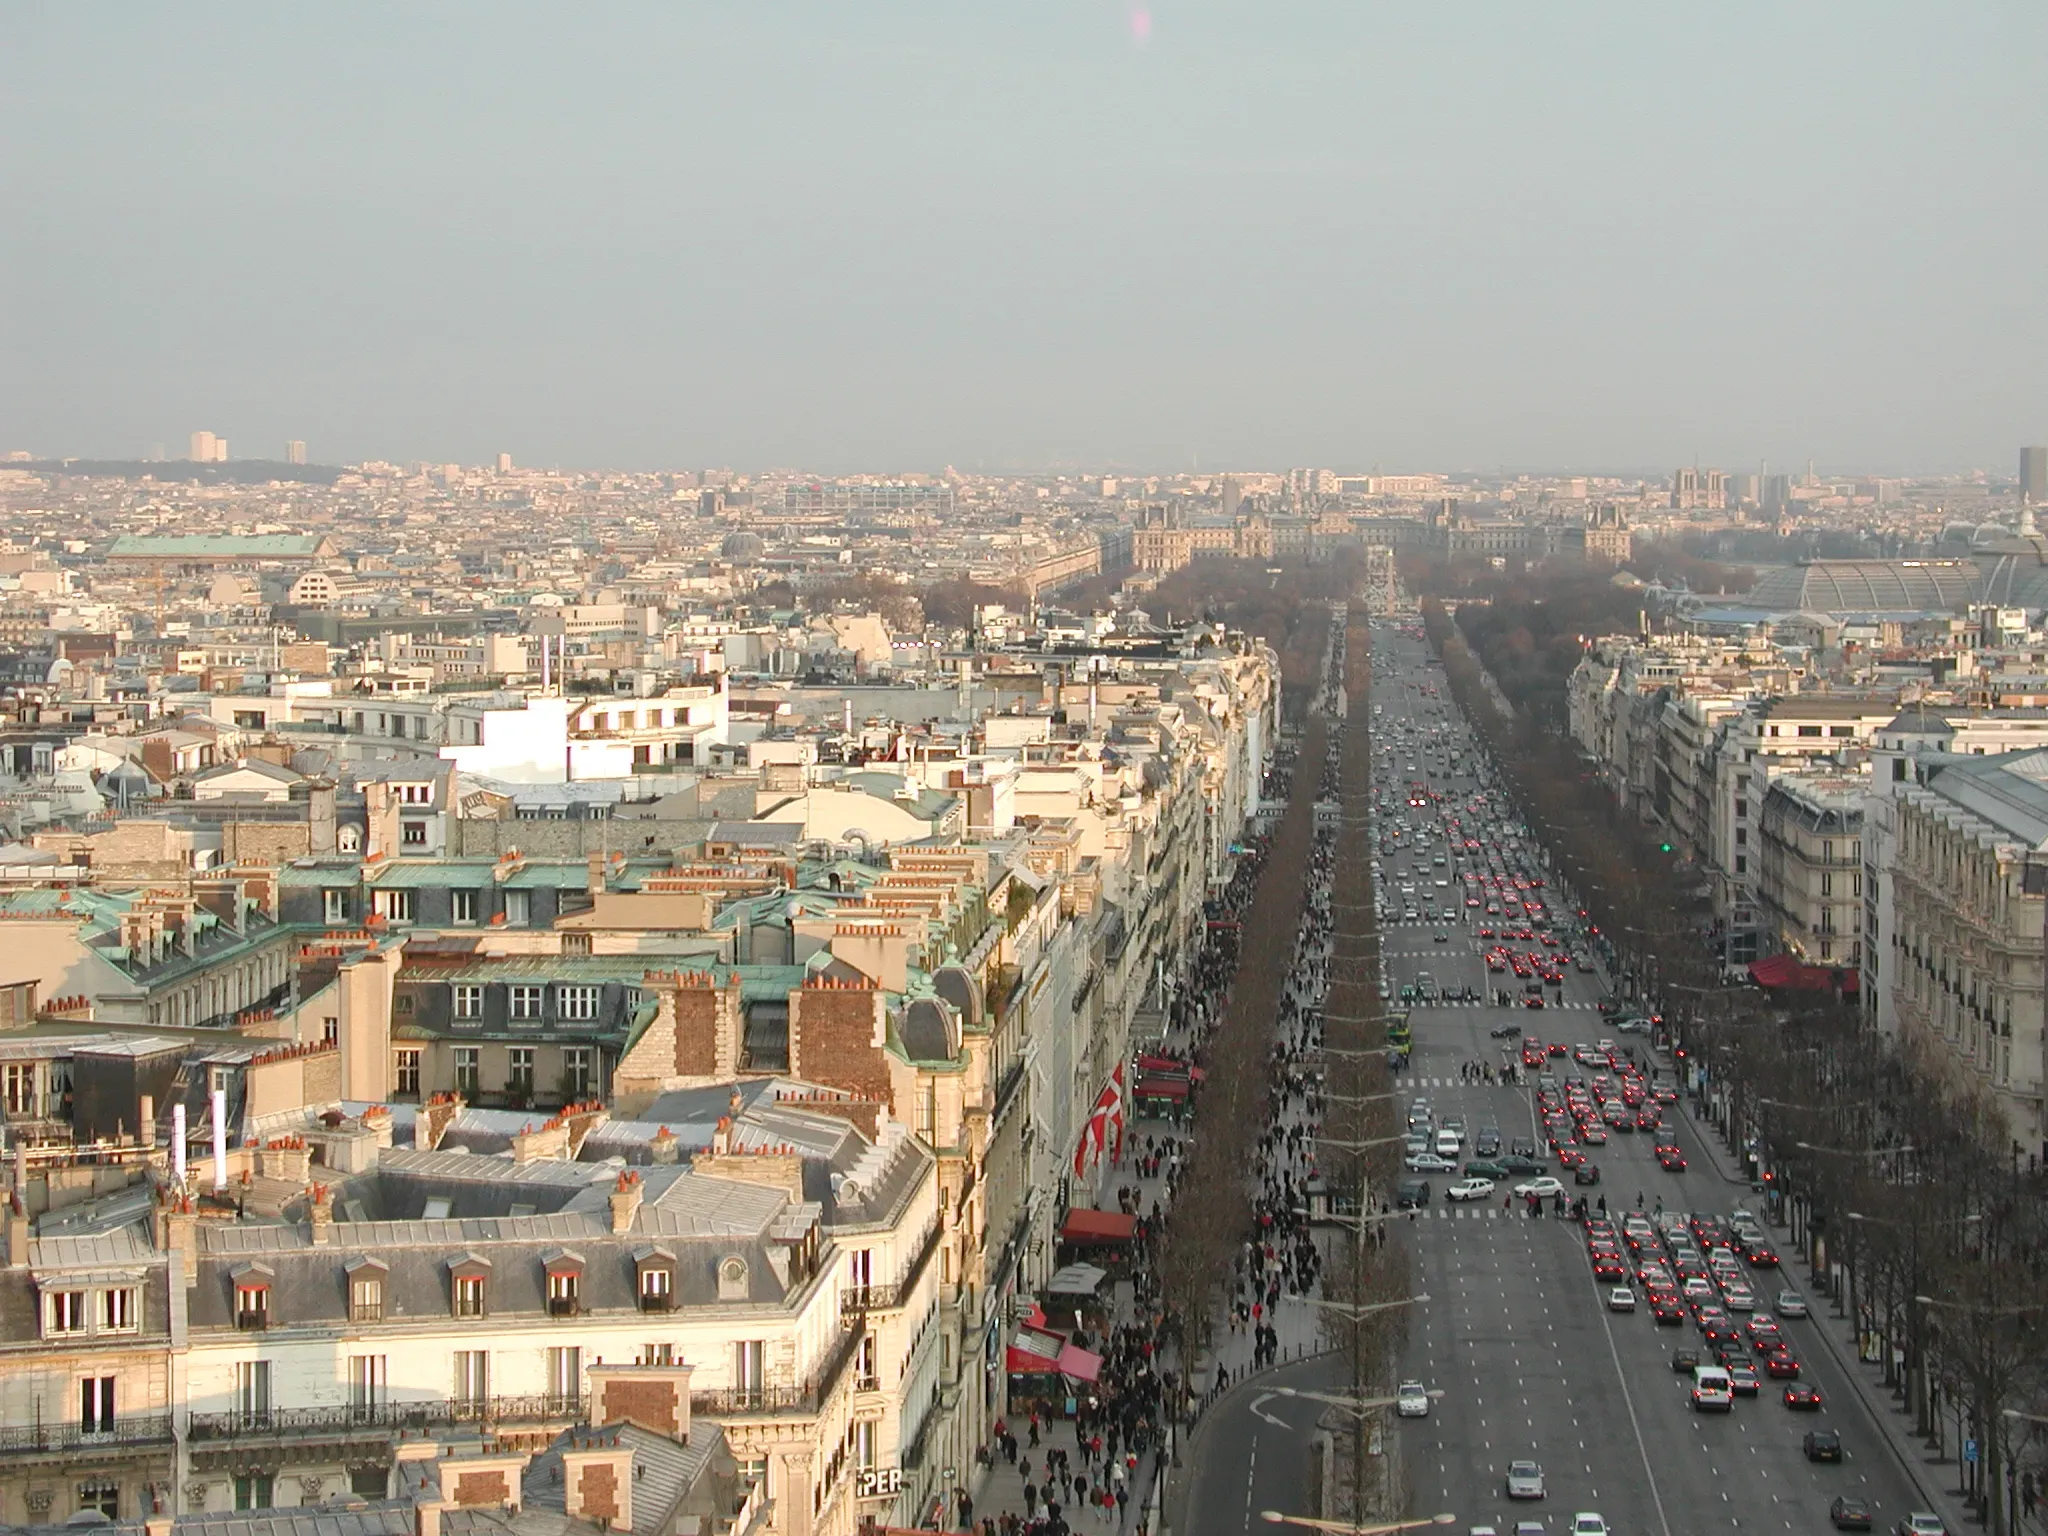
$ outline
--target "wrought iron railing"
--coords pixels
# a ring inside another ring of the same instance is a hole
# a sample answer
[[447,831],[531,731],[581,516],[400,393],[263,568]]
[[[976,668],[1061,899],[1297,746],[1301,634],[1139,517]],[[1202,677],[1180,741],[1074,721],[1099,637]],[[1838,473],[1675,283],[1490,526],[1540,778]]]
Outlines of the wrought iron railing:
[[391,1401],[306,1408],[250,1410],[191,1414],[188,1437],[192,1442],[240,1439],[261,1436],[287,1437],[355,1431],[398,1430],[460,1424],[535,1424],[576,1421],[583,1416],[583,1399],[554,1393],[519,1396]]
[[0,1425],[0,1455],[50,1452],[101,1447],[137,1446],[170,1441],[174,1435],[170,1415],[122,1416],[106,1427],[86,1428],[78,1421]]

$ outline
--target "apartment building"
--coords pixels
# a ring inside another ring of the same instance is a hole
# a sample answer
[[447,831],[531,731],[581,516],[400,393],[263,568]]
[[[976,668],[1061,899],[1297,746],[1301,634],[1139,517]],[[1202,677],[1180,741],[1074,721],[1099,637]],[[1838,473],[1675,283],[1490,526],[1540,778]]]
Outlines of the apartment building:
[[1960,1089],[1983,1089],[2001,1112],[2018,1156],[2048,1155],[2048,1125],[2043,1118],[2044,895],[2048,882],[2048,750],[2035,748],[1992,756],[1943,755],[1919,762],[1919,781],[1896,785],[1888,861],[1874,872],[1887,888],[1891,924],[1879,970],[1888,994],[1884,1015],[1922,1062]]
[[1758,903],[1773,924],[1774,949],[1790,953],[1805,963],[1835,968],[1860,978],[1864,869],[1860,835],[1869,780],[1866,775],[1819,772],[1788,772],[1771,776],[1759,806],[1755,889]]

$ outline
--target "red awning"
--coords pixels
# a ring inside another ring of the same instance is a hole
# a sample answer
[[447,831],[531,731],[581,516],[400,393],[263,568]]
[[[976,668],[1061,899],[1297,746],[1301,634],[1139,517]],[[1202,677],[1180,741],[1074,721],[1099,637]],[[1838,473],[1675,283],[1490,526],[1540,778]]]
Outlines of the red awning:
[[1006,1371],[1011,1374],[1053,1374],[1057,1369],[1056,1358],[1036,1354],[1031,1351],[1011,1346],[1006,1350]]
[[1136,1064],[1141,1073],[1170,1076],[1175,1075],[1186,1075],[1190,1070],[1187,1064],[1173,1058],[1150,1054],[1137,1056]]
[[1058,1357],[1057,1366],[1062,1375],[1091,1383],[1097,1380],[1102,1362],[1101,1356],[1068,1343],[1062,1347]]
[[1146,1077],[1138,1080],[1133,1090],[1133,1096],[1138,1099],[1161,1098],[1175,1100],[1186,1099],[1191,1088],[1187,1081],[1160,1077]]
[[1129,1241],[1133,1235],[1134,1217],[1117,1212],[1078,1208],[1069,1211],[1060,1233],[1061,1241],[1072,1243],[1112,1243]]
[[1749,977],[1757,986],[1770,990],[1815,991],[1839,991],[1846,996],[1858,995],[1860,973],[1856,970],[1804,964],[1789,954],[1780,953],[1752,963],[1748,968]]

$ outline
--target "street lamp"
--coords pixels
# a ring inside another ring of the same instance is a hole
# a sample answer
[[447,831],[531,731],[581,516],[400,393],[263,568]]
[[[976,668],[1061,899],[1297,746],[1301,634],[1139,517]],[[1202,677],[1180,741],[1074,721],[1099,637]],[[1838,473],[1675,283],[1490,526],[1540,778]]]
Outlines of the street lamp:
[[[1314,1401],[1338,1408],[1360,1417],[1389,1406],[1397,1405],[1400,1400],[1397,1395],[1362,1399],[1338,1394],[1330,1394],[1287,1387],[1276,1387],[1272,1389],[1277,1395]],[[1434,1400],[1444,1396],[1443,1389],[1429,1389],[1425,1395]]]
[[1405,1144],[1409,1138],[1404,1133],[1384,1137],[1361,1140],[1349,1140],[1318,1135],[1312,1139],[1316,1145],[1332,1147],[1347,1151],[1360,1151],[1379,1146]]
[[1341,1536],[1388,1536],[1392,1533],[1455,1524],[1457,1517],[1454,1513],[1442,1513],[1426,1518],[1397,1522],[1367,1525],[1350,1522],[1287,1514],[1276,1510],[1263,1510],[1260,1518],[1267,1523],[1299,1525]]
[[1390,1301],[1357,1305],[1314,1297],[1304,1298],[1309,1304],[1337,1312],[1354,1320],[1365,1315],[1412,1305],[1426,1304],[1431,1298],[1425,1293]]

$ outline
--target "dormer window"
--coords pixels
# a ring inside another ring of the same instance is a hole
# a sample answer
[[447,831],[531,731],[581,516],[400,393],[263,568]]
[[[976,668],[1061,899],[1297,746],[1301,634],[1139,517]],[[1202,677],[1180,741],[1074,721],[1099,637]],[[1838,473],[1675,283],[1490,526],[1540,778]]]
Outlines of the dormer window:
[[348,1265],[349,1320],[355,1323],[376,1323],[383,1321],[385,1285],[388,1272],[383,1264],[373,1259],[361,1258]]
[[640,1309],[647,1311],[668,1311],[674,1306],[674,1255],[659,1247],[647,1247],[635,1251],[637,1292]]
[[481,1319],[488,1313],[488,1285],[490,1265],[488,1260],[474,1254],[469,1254],[451,1264],[451,1304],[453,1315],[460,1319]]
[[574,1316],[580,1311],[580,1281],[584,1265],[581,1256],[566,1250],[555,1250],[543,1256],[547,1283],[547,1308],[550,1316]]
[[53,1290],[45,1293],[45,1333],[52,1336],[82,1333],[90,1327],[86,1292],[78,1290]]
[[246,1264],[237,1267],[232,1273],[234,1292],[234,1318],[237,1329],[258,1330],[267,1328],[270,1318],[270,1292],[273,1275],[265,1266]]

